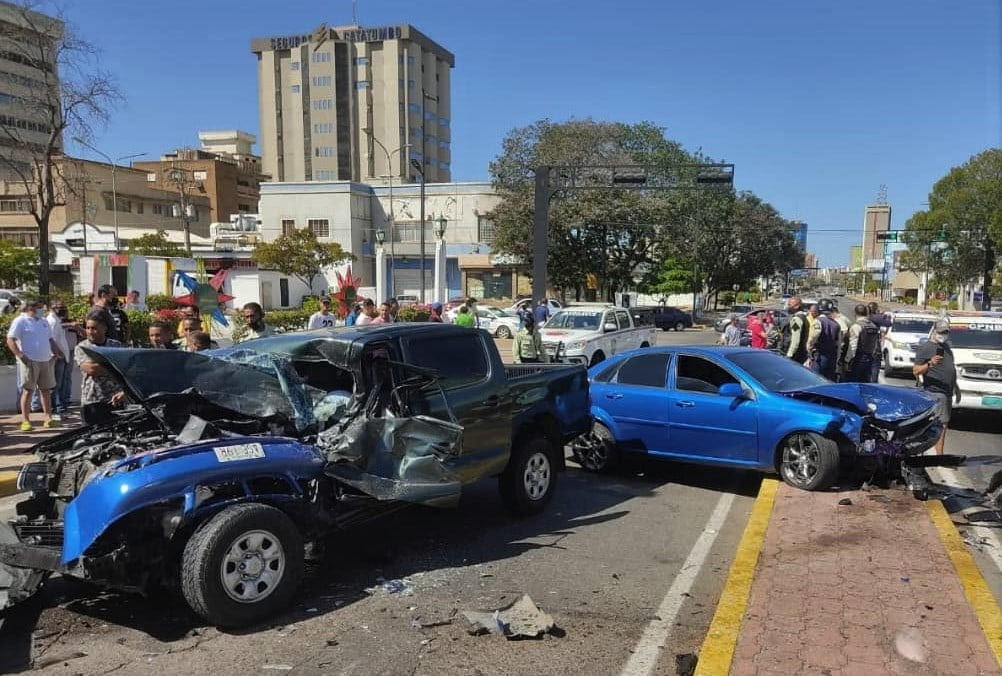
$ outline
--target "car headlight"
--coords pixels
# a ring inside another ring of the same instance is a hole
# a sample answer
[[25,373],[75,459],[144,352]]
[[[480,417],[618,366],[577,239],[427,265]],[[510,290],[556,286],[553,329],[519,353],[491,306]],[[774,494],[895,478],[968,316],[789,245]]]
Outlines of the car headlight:
[[908,349],[908,345],[906,342],[902,342],[891,340],[891,344],[895,349],[904,350]]
[[17,478],[16,486],[19,491],[44,492],[48,491],[50,478],[48,464],[44,462],[34,462],[23,465]]
[[565,347],[566,350],[580,350],[584,349],[586,345],[586,341],[573,341],[566,344]]

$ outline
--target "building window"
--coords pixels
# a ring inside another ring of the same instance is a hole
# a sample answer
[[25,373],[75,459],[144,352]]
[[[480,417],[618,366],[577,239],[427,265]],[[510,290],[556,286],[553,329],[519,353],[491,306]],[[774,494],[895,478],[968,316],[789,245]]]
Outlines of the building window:
[[413,56],[407,56],[407,64],[410,65],[415,65],[415,57]]
[[421,111],[421,107],[415,103],[409,103],[408,108],[409,112],[415,114],[420,115]]
[[323,52],[317,51],[313,53],[313,54],[311,59],[313,63],[325,63],[331,61],[331,52]]
[[152,206],[152,213],[155,215],[164,215],[164,205],[160,203],[154,203]]
[[361,80],[356,82],[356,88],[361,90],[362,89],[367,89],[369,84],[367,81]]
[[330,238],[330,228],[328,219],[308,219],[308,226],[317,238]]
[[332,82],[332,77],[328,75],[326,76],[312,76],[312,86],[318,87],[331,86]]
[[450,163],[446,162],[442,162],[440,161],[438,165],[440,169],[448,171],[449,169],[450,171]]
[[281,234],[285,236],[290,236],[294,233],[296,229],[295,220],[289,219],[285,219],[281,221]]
[[411,126],[410,131],[411,136],[417,138],[421,138],[422,134],[422,131],[420,127],[412,127]]
[[151,172],[146,174],[146,181],[149,182],[156,182],[157,178],[157,174],[155,172]]
[[4,199],[0,201],[0,212],[28,212],[30,208],[29,200],[25,199]]
[[301,86],[298,84],[296,84],[291,86],[291,93],[295,94],[299,94],[301,91]]
[[314,134],[328,134],[333,132],[333,123],[314,123]]
[[318,99],[313,101],[313,110],[329,110],[333,107],[331,99]]
[[[131,213],[132,209],[132,205],[131,200],[125,199],[119,196],[117,199],[117,210],[120,212],[124,212]],[[110,211],[114,209],[113,199],[111,195],[103,195],[105,210]]]
[[200,170],[198,171],[193,171],[193,180],[208,180],[208,172],[204,170]]
[[315,157],[330,157],[334,156],[334,147],[329,147],[319,146],[315,148]]
[[408,89],[414,89],[416,85],[416,84],[415,80],[409,79],[407,83],[408,87]]
[[137,208],[136,213],[139,214],[143,214],[144,212],[144,203],[142,202],[137,202]]
[[245,213],[250,212],[250,206],[247,204],[238,204],[238,210],[239,212],[243,212]]
[[368,65],[369,62],[367,57],[356,57],[355,61],[355,65],[358,66],[363,66]]
[[426,142],[434,146],[437,142],[437,138],[434,134],[430,134],[425,137]]
[[450,148],[450,141],[445,140],[441,140],[437,143],[440,149],[449,150]]
[[417,151],[411,151],[410,154],[410,159],[414,159],[419,161],[423,159],[423,155],[421,152]]
[[495,236],[495,224],[492,217],[482,215],[478,215],[477,219],[478,235],[478,242],[489,244],[493,243]]
[[429,121],[433,121],[437,119],[437,117],[435,113],[431,111],[425,111],[424,118],[424,119]]
[[292,71],[299,71],[300,69],[300,62],[298,61],[292,61],[290,65]]
[[449,127],[450,121],[448,118],[439,118],[438,122],[440,127]]
[[318,170],[315,170],[314,173],[315,180],[322,181],[333,181],[337,179],[336,171],[332,170],[327,170],[322,169]]

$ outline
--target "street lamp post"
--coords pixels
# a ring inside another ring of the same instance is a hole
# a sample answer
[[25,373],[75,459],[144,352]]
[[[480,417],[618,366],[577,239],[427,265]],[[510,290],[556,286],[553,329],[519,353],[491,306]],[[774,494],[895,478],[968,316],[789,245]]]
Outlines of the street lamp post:
[[[391,159],[393,155],[399,153],[405,149],[411,147],[411,144],[407,143],[391,151],[388,150],[383,143],[376,138],[371,129],[362,129],[369,137],[383,152],[386,158],[388,169],[389,194],[390,206],[389,223],[391,251],[390,252],[390,265],[392,271],[394,258],[395,226],[395,221],[393,197],[393,179],[394,173]],[[396,296],[395,283],[395,274],[391,276],[392,291],[391,295]]]
[[118,158],[114,160],[105,153],[99,150],[78,136],[74,136],[73,140],[81,145],[85,146],[105,159],[111,164],[111,170],[113,201],[113,221],[115,244],[115,249],[117,253],[119,249],[119,231],[118,220],[117,197],[116,168],[118,163],[128,159],[132,159],[144,156],[147,153],[138,153],[126,155]]
[[446,269],[445,233],[447,226],[447,218],[441,213],[435,220],[435,234],[437,238],[435,246],[435,269],[434,300],[440,302],[446,301]]
[[421,304],[425,304],[425,196],[425,178],[423,167],[420,162],[412,158],[410,161],[411,166],[418,172],[421,180],[420,187],[420,212],[419,216],[420,220],[420,269],[419,296]]

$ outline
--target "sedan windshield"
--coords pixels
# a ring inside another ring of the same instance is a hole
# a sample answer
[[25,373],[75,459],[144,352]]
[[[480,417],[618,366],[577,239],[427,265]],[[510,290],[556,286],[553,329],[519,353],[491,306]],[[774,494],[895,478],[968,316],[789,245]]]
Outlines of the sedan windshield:
[[756,350],[751,352],[740,352],[727,355],[727,359],[741,368],[768,390],[776,392],[785,392],[804,389],[831,383],[828,380],[791,360],[767,351]]
[[602,316],[602,312],[593,312],[571,311],[562,310],[556,314],[546,322],[546,329],[558,328],[584,330],[597,330],[599,329]]

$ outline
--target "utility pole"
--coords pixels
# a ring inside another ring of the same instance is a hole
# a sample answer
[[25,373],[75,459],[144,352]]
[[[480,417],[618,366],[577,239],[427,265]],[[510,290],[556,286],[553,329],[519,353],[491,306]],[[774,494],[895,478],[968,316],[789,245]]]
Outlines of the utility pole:
[[[395,232],[395,218],[393,198],[393,172],[392,156],[406,149],[411,147],[411,144],[405,144],[391,151],[387,150],[384,144],[375,137],[371,129],[366,128],[361,131],[367,134],[372,141],[382,150],[386,158],[388,169],[390,211],[389,216],[390,258],[390,268],[393,272]],[[396,288],[395,275],[391,275],[390,285],[391,287],[391,296],[396,297]],[[373,163],[373,173],[374,171],[374,161]]]
[[411,163],[419,172],[421,178],[420,197],[420,282],[419,286],[421,304],[425,304],[425,289],[426,285],[425,278],[425,246],[426,240],[425,225],[425,175],[423,167],[426,163],[425,157],[427,153],[425,124],[426,120],[425,101],[430,100],[438,102],[438,97],[427,94],[422,85],[422,126],[422,162],[419,166],[412,158]]

